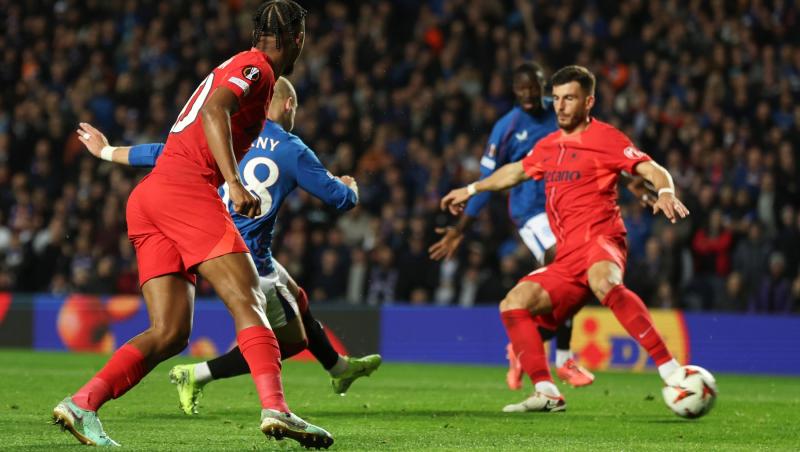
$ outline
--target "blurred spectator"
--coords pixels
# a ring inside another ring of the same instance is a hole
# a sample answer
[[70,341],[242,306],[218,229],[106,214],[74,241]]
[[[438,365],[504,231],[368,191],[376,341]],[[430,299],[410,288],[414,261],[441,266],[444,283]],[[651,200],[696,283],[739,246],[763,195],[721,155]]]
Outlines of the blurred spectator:
[[[438,264],[423,259],[435,228],[453,220],[438,210],[437,201],[448,189],[474,181],[491,124],[512,105],[509,77],[514,66],[527,58],[539,61],[549,74],[565,64],[584,64],[598,75],[596,117],[619,126],[640,146],[669,169],[693,216],[673,226],[624,200],[632,259],[625,278],[647,285],[648,303],[656,306],[744,308],[741,297],[756,299],[753,258],[778,249],[784,254],[784,277],[794,279],[800,262],[800,42],[795,31],[800,12],[796,2],[673,2],[668,0],[603,2],[587,9],[584,2],[550,2],[458,0],[357,2],[306,0],[308,41],[292,78],[300,99],[295,130],[336,175],[351,173],[359,182],[362,205],[341,218],[305,193],[292,195],[282,210],[274,240],[275,256],[303,286],[319,288],[319,296],[347,299],[350,303],[409,301],[443,304],[497,302],[501,292],[532,267],[530,262],[506,254],[518,242],[499,201],[474,224],[466,239],[483,247],[480,266],[468,250]],[[72,132],[78,121],[96,122],[116,144],[163,141],[173,121],[197,84],[223,57],[249,46],[249,16],[259,1],[162,1],[155,9],[151,2],[1,2],[5,30],[0,40],[0,267],[0,289],[63,293],[76,290],[137,292],[136,262],[125,237],[124,214],[127,197],[142,173],[92,159]],[[741,289],[731,291],[730,267],[741,273]],[[750,237],[759,222],[760,240]],[[208,294],[208,285],[200,284],[198,294]]]
[[749,227],[747,236],[741,239],[735,248],[733,260],[733,269],[737,272],[738,282],[741,287],[740,291],[743,293],[750,293],[758,288],[770,251],[769,243],[764,239],[760,223],[754,222]]
[[788,313],[792,311],[793,303],[790,280],[785,276],[785,258],[781,253],[776,251],[771,254],[769,260],[768,273],[764,276],[760,285],[757,291],[751,299],[749,307],[749,312],[756,313]]

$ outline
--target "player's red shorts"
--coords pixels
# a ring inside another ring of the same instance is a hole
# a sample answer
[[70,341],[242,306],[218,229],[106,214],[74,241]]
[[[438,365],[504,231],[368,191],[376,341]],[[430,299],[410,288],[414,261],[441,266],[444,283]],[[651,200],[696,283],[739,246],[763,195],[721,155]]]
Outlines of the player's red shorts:
[[196,278],[191,272],[195,266],[207,260],[227,254],[248,251],[226,208],[218,194],[217,188],[206,182],[193,182],[174,180],[168,176],[150,173],[131,193],[127,206],[128,235],[136,251],[139,270],[140,286],[150,279],[167,274],[178,273],[194,284]]
[[554,330],[565,321],[574,316],[589,299],[592,294],[588,281],[588,271],[592,264],[605,260],[611,261],[617,264],[624,272],[627,254],[627,244],[624,236],[598,236],[583,244],[578,248],[562,257],[557,254],[556,260],[551,264],[535,271],[524,277],[520,281],[529,281],[538,283],[548,292],[553,306],[552,312],[535,316],[536,323],[545,328]]

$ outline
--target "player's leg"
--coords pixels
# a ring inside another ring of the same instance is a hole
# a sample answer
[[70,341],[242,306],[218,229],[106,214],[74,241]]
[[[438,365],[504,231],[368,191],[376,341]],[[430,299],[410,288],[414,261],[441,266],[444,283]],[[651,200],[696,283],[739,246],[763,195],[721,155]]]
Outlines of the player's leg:
[[621,266],[611,260],[602,260],[594,263],[589,269],[588,274],[589,284],[592,290],[601,303],[611,309],[615,316],[628,333],[632,337],[645,349],[657,365],[660,376],[665,379],[679,367],[657,330],[645,305],[635,293],[626,288],[623,282],[623,274]]
[[332,436],[323,429],[309,424],[290,412],[284,398],[281,377],[280,350],[275,336],[269,325],[265,312],[266,299],[259,285],[259,280],[253,261],[248,253],[230,253],[204,261],[197,266],[198,272],[209,281],[234,318],[239,349],[247,362],[262,405],[261,429],[266,435],[278,438],[287,436],[298,441],[306,447],[327,447],[334,442]]
[[[569,319],[556,329],[556,354],[555,358],[557,373],[560,379],[574,386],[583,386],[591,384],[594,379],[594,375],[575,362],[571,351],[572,321]],[[520,236],[535,258],[539,266],[549,265],[554,261],[556,253],[556,239],[550,228],[546,213],[542,212],[526,221],[519,231]],[[511,345],[508,343],[506,355],[509,361],[509,368],[506,376],[507,384],[511,390],[521,389],[522,384],[522,374],[521,367]]]
[[547,363],[544,346],[535,318],[537,314],[552,312],[552,305],[549,293],[535,280],[523,279],[510,291],[500,304],[500,315],[514,351],[524,372],[528,375],[535,387],[535,392],[533,396],[518,404],[509,405],[503,408],[506,412],[529,411],[563,411],[566,407],[565,401],[554,383]]
[[194,287],[183,275],[169,274],[148,280],[142,287],[150,319],[150,326],[147,330],[130,340],[116,351],[102,369],[70,398],[65,399],[54,410],[54,420],[68,430],[84,444],[105,445],[117,445],[104,432],[96,412],[109,400],[119,398],[138,383],[156,364],[178,353],[186,347],[191,329]]
[[370,375],[381,365],[382,359],[380,355],[376,354],[359,357],[352,357],[340,355],[332,345],[322,325],[312,314],[307,294],[303,288],[299,286],[281,264],[273,260],[280,283],[288,289],[290,296],[284,297],[294,304],[301,317],[308,343],[308,349],[323,367],[331,375],[331,385],[335,393],[344,394],[356,379]]
[[570,347],[572,332],[573,319],[569,318],[563,323],[559,325],[555,333],[557,350],[556,351],[556,375],[563,381],[575,387],[580,387],[592,384],[595,378],[593,373],[581,366],[573,357]]

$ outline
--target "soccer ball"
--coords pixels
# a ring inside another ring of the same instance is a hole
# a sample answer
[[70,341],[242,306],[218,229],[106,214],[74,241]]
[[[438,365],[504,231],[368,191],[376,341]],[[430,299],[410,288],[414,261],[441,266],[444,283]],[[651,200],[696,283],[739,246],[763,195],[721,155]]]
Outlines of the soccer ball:
[[717,395],[717,388],[715,380],[711,373],[701,367],[692,365],[687,365],[679,368],[666,379],[666,385],[662,391],[665,402],[670,409],[679,416],[687,418],[698,418],[708,413],[712,408]]

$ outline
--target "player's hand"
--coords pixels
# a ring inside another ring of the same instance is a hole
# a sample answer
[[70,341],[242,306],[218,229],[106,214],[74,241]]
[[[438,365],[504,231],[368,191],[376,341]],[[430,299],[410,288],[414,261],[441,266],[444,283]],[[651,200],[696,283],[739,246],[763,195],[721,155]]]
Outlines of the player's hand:
[[678,218],[684,218],[688,216],[690,212],[680,200],[671,193],[662,193],[653,206],[653,214],[657,214],[660,210],[669,219],[671,223],[676,223]]
[[339,177],[338,179],[355,193],[357,200],[359,196],[358,186],[355,180],[352,176],[346,175]]
[[441,228],[435,228],[435,232],[439,234],[443,234],[443,237],[436,243],[429,247],[429,257],[433,260],[438,261],[442,259],[451,259],[463,240],[463,234],[457,228],[451,227]]
[[633,194],[643,207],[653,207],[658,197],[657,194],[648,189],[643,178],[639,177],[635,177],[627,184],[626,188]]
[[443,210],[449,210],[451,214],[456,215],[460,214],[464,209],[466,203],[469,199],[470,195],[466,187],[452,190],[440,201],[440,208]]
[[230,199],[233,204],[235,212],[250,218],[255,218],[261,214],[261,203],[260,199],[245,188],[239,181],[229,184]]
[[81,122],[78,129],[76,131],[80,140],[94,157],[100,158],[101,151],[105,146],[109,146],[109,143],[104,134],[90,124]]

